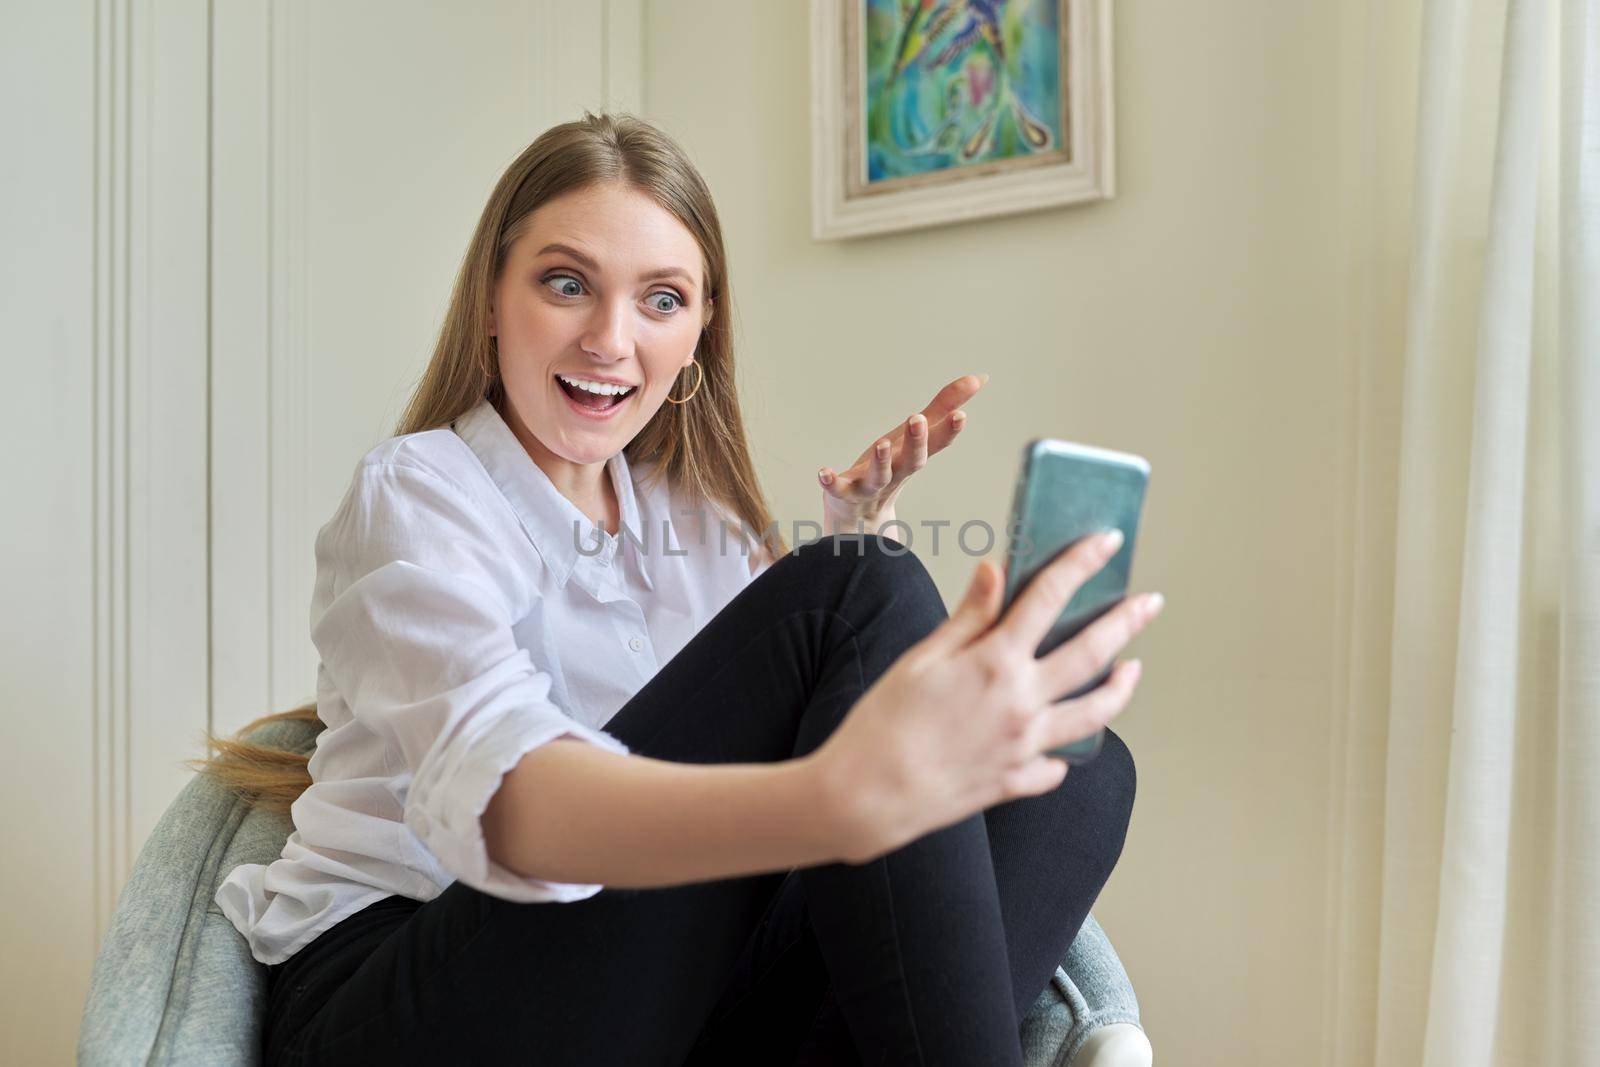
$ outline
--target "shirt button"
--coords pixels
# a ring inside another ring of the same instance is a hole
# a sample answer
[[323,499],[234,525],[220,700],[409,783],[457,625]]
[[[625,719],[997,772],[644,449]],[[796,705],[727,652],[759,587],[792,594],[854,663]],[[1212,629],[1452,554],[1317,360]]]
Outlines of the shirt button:
[[644,643],[640,637],[634,637],[629,640],[628,645],[631,650],[636,652],[643,651]]

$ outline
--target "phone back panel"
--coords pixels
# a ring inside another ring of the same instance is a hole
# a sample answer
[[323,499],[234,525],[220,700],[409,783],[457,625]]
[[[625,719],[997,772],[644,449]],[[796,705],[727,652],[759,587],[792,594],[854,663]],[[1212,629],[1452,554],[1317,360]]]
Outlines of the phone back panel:
[[[1007,532],[1009,541],[1005,597],[1008,606],[1040,568],[1083,537],[1114,527],[1121,529],[1125,539],[1115,556],[1076,592],[1035,653],[1041,656],[1067,641],[1126,597],[1150,467],[1143,457],[1052,439],[1029,442],[1016,486]],[[1103,737],[1098,735],[1054,751],[1071,762],[1084,762],[1098,752]],[[1111,672],[1109,662],[1093,679],[1060,699],[1075,698],[1101,685]]]

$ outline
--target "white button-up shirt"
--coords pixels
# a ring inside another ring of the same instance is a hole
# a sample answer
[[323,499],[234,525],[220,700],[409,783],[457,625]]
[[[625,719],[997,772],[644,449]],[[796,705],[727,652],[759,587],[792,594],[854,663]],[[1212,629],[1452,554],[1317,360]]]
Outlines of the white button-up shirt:
[[448,428],[391,438],[362,459],[340,507],[318,536],[310,633],[320,656],[316,705],[325,725],[308,766],[314,782],[291,807],[294,830],[276,862],[235,867],[214,897],[262,963],[280,963],[339,921],[391,893],[429,901],[456,880],[504,899],[527,902],[574,901],[598,893],[601,885],[558,883],[519,876],[488,859],[479,819],[506,773],[528,752],[555,737],[574,736],[622,753],[629,749],[600,728],[763,567],[721,507],[686,504],[664,483],[631,470],[620,452],[605,464],[619,501],[622,530],[607,535],[553,486],[491,405],[484,401]]

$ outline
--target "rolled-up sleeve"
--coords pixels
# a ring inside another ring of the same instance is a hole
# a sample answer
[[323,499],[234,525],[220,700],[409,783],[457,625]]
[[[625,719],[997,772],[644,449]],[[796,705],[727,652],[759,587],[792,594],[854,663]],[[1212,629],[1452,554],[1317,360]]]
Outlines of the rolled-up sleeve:
[[369,464],[360,468],[337,514],[317,536],[318,589],[313,604],[312,637],[328,675],[357,721],[384,740],[405,766],[390,768],[395,775],[410,772],[403,819],[445,870],[463,883],[498,897],[519,901],[572,901],[591,896],[603,886],[525,878],[489,860],[480,819],[505,775],[525,754],[550,740],[570,735],[622,754],[629,750],[622,742],[567,715],[550,700],[551,679],[516,642],[512,631],[515,576],[467,492],[428,470],[391,464]]

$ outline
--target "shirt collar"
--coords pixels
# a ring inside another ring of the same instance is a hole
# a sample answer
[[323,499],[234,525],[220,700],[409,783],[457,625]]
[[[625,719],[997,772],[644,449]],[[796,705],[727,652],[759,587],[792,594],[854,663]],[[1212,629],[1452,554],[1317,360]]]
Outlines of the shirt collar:
[[[453,429],[473,451],[501,493],[508,500],[543,561],[563,587],[580,561],[595,556],[596,538],[611,539],[556,488],[544,471],[534,462],[489,400],[481,400],[475,407],[455,420]],[[635,543],[649,536],[641,524],[633,477],[621,450],[605,463],[619,502],[622,527],[616,537],[631,553],[646,587],[653,588],[645,553]]]

